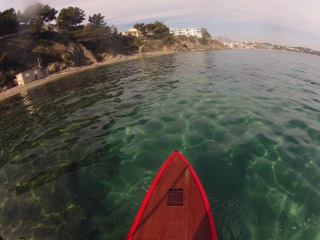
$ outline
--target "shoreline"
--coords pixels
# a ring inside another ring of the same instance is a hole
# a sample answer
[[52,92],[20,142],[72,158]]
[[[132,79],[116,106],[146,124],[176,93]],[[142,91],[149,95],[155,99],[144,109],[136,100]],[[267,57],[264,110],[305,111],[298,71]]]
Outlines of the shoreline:
[[4,92],[0,93],[0,102],[15,95],[22,93],[37,87],[51,82],[56,81],[63,77],[67,76],[71,74],[76,73],[83,71],[101,66],[105,66],[114,64],[133,60],[146,57],[160,56],[162,55],[173,54],[177,52],[148,52],[150,53],[145,53],[142,55],[137,54],[133,55],[123,56],[119,55],[111,59],[102,62],[96,63],[90,65],[70,68],[51,74],[50,75],[46,77],[32,82],[26,85],[17,86],[10,89]]

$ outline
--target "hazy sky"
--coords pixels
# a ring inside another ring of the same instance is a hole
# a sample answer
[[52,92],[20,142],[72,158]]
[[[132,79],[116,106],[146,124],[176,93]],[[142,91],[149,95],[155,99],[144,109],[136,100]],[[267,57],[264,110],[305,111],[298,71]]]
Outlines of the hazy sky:
[[169,27],[176,28],[199,27],[207,28],[208,32],[213,36],[226,36],[233,40],[243,41],[244,40],[254,40],[290,46],[300,46],[309,47],[316,50],[320,50],[320,0],[314,0],[214,0],[161,0],[157,1],[149,0],[56,0],[52,1],[46,0],[35,1],[31,0],[0,0],[0,11],[13,7],[17,10],[23,11],[25,7],[39,1],[44,4],[48,4],[58,10],[69,6],[78,7],[86,11],[86,19],[95,13],[101,13],[109,25],[113,25],[117,26],[119,31],[125,30],[131,27],[136,23],[150,23],[156,20],[163,21]]

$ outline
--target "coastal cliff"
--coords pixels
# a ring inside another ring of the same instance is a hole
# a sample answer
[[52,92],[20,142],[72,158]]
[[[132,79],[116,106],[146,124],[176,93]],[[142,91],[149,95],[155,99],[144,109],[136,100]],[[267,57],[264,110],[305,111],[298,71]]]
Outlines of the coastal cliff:
[[49,31],[42,33],[41,37],[35,37],[27,30],[22,33],[13,35],[0,40],[0,50],[1,64],[7,68],[0,73],[0,87],[7,88],[13,87],[13,81],[14,75],[32,68],[40,63],[43,67],[47,67],[50,73],[58,72],[69,68],[85,66],[100,62],[106,61],[110,59],[125,55],[127,56],[154,52],[177,52],[201,50],[225,49],[224,45],[216,40],[182,36],[168,36],[164,38],[156,39],[152,38],[144,39],[132,37],[133,36],[124,37],[119,34],[113,38],[103,52],[95,52],[91,50],[83,44],[74,40],[69,38],[66,34]]

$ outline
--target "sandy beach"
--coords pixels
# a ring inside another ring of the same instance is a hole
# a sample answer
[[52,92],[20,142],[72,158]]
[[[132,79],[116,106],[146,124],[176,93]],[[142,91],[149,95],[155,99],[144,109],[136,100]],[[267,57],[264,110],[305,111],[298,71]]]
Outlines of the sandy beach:
[[10,97],[20,93],[25,92],[31,89],[50,82],[55,81],[70,74],[77,72],[79,72],[97,67],[102,66],[108,65],[120,62],[123,62],[136,59],[143,57],[147,57],[158,56],[166,54],[171,54],[175,52],[152,52],[150,53],[146,53],[141,56],[142,55],[135,54],[137,55],[123,56],[118,56],[114,58],[106,60],[106,61],[98,63],[95,63],[91,65],[71,68],[55,73],[49,75],[48,77],[37,80],[26,85],[18,86],[10,89],[4,92],[0,93],[0,101],[4,100]]

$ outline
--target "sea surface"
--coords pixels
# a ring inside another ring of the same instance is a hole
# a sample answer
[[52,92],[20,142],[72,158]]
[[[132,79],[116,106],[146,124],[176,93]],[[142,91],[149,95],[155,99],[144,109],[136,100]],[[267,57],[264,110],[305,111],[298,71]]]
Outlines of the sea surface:
[[308,55],[266,50],[224,50],[173,54],[136,60],[100,67],[68,76],[0,102],[0,235],[4,240],[19,239],[109,240],[125,239],[148,188],[160,167],[175,148],[180,150],[193,166],[202,182],[209,199],[214,217],[219,239],[291,239],[315,240],[320,238],[320,57]]

